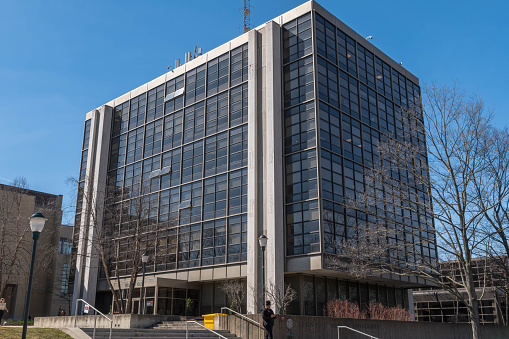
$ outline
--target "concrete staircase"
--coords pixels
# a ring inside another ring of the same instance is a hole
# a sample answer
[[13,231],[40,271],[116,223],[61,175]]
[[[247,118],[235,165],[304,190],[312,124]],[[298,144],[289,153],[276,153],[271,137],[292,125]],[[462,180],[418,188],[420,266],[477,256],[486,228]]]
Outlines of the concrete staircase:
[[[186,321],[164,321],[160,323],[153,327],[155,329],[159,329],[166,330],[164,329],[181,330],[185,330],[186,328]],[[198,329],[202,330],[204,329],[200,326],[194,323],[189,323],[188,328],[190,329],[188,330],[194,329]],[[191,319],[189,320],[195,321],[204,326],[204,322],[203,318],[197,318],[195,319]]]
[[[140,338],[151,339],[179,339],[186,338],[186,321],[164,321],[150,329],[113,329],[112,334],[112,339],[136,339]],[[218,338],[217,335],[195,324],[191,323],[189,325],[189,338],[196,339],[203,339]],[[109,329],[96,329],[95,339],[102,339],[109,338]],[[213,330],[216,332],[229,339],[241,339],[232,334],[228,331],[224,330]],[[83,331],[92,338],[93,334],[93,328],[82,328]],[[203,325],[203,321],[196,320]]]

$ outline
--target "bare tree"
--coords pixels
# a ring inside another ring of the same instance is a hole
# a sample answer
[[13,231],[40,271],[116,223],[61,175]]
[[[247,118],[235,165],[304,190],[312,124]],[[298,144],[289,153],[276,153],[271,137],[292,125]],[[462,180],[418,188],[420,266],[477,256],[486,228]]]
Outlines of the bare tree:
[[[481,208],[485,210],[484,215],[487,222],[485,233],[490,239],[490,245],[486,255],[490,258],[490,269],[491,273],[490,277],[491,287],[500,311],[503,315],[502,322],[505,326],[509,325],[509,266],[508,262],[509,252],[509,194],[509,134],[507,129],[493,131],[494,149],[492,156],[492,160],[489,165],[490,169],[486,181],[493,185],[493,189],[490,194],[484,199],[480,201]],[[502,295],[504,299],[505,309],[502,310],[498,299],[498,295]],[[490,210],[488,206],[494,206]],[[483,189],[479,186],[479,190]]]
[[[386,272],[421,277],[445,289],[466,305],[470,317],[474,339],[479,338],[479,297],[476,291],[472,261],[481,253],[485,252],[490,239],[484,230],[486,225],[485,216],[507,193],[487,201],[487,197],[494,197],[494,186],[490,177],[491,162],[503,156],[496,148],[495,135],[497,131],[491,124],[492,114],[485,112],[483,101],[475,97],[468,98],[455,87],[439,87],[434,84],[424,90],[424,111],[417,100],[399,114],[396,135],[383,136],[373,151],[374,155],[371,169],[365,169],[363,189],[346,198],[346,208],[366,220],[351,231],[346,241],[338,245],[339,260],[349,267],[362,262],[356,274],[369,274]],[[456,275],[444,274],[439,265],[435,247],[439,251],[442,260],[455,261]]]
[[275,313],[282,314],[286,314],[288,307],[291,303],[297,296],[297,292],[292,288],[290,284],[284,283],[284,281],[280,281],[276,283],[274,281],[270,281],[267,287],[266,294],[274,303],[275,307]]
[[[82,194],[83,203],[82,220],[86,221],[85,228],[94,230],[91,232],[86,231],[80,233],[92,244],[93,250],[77,254],[86,257],[96,256],[113,297],[116,311],[120,313],[133,313],[133,297],[137,279],[142,267],[142,254],[151,254],[155,245],[157,229],[169,227],[174,224],[170,221],[158,224],[153,215],[155,201],[151,201],[150,187],[142,181],[134,183],[135,190],[122,187],[116,187],[100,185],[93,191],[89,190],[86,194],[78,189],[78,194]],[[127,278],[128,282],[126,293],[121,293],[122,283]],[[72,178],[68,180],[78,187],[79,181]],[[127,267],[120,267],[120,262],[127,262]],[[128,273],[127,277],[121,274],[122,269]],[[149,256],[150,260],[154,259]]]
[[23,178],[16,178],[11,186],[2,186],[0,189],[0,296],[4,296],[7,286],[14,275],[20,274],[19,270],[28,265],[30,253],[25,243],[30,230],[28,219],[23,220],[23,191],[29,188],[28,182]]
[[230,303],[230,308],[242,314],[242,304],[245,298],[246,294],[246,290],[244,284],[239,280],[227,280],[222,283],[221,288],[225,293]]

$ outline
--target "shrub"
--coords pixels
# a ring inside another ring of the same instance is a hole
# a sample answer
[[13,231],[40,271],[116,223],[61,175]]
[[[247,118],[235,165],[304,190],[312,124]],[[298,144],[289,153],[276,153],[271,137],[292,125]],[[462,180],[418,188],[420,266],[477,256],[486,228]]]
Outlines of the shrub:
[[376,302],[370,302],[365,310],[361,311],[357,303],[346,300],[335,299],[333,300],[329,300],[326,305],[324,310],[324,314],[330,317],[341,318],[366,319],[388,320],[407,321],[413,321],[413,318],[408,310],[400,307],[388,307]]

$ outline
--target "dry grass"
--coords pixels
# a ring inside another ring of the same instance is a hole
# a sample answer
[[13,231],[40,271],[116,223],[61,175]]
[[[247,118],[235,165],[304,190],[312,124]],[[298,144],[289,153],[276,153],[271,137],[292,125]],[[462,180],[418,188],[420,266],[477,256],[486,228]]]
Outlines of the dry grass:
[[[28,328],[27,337],[31,339],[72,339],[70,336],[56,329],[44,328]],[[0,330],[0,338],[5,339],[17,339],[21,338],[22,332],[22,327],[2,327]]]

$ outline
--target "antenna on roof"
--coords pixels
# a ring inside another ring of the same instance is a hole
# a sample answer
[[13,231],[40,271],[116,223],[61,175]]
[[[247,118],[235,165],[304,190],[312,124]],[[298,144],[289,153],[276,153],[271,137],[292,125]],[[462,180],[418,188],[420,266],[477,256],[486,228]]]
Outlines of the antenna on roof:
[[198,47],[197,43],[194,50],[194,58],[195,58],[202,55],[202,48],[200,47]]
[[249,31],[251,30],[250,19],[251,9],[250,0],[243,0],[244,5],[243,10],[243,19],[244,33]]

